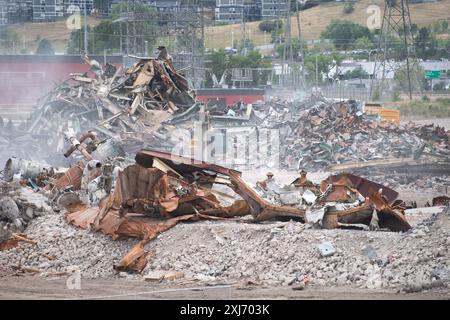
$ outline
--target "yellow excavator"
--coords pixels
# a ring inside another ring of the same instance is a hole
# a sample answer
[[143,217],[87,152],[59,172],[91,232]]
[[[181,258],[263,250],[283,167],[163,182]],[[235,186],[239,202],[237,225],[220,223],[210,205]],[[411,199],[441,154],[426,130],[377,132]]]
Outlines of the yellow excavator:
[[370,115],[374,115],[377,114],[384,120],[395,123],[400,124],[400,112],[399,110],[389,109],[385,108],[381,103],[375,102],[366,102],[365,101],[363,110],[366,114]]

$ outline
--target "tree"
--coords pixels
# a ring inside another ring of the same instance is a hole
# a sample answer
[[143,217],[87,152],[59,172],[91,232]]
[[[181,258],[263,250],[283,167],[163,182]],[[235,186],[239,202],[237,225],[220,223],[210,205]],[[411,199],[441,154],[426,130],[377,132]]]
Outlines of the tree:
[[[317,63],[318,79],[320,84],[324,75],[327,76],[330,72],[330,70],[339,65],[343,61],[343,56],[336,52],[331,53],[333,54],[326,55],[318,53],[312,54],[307,56],[304,63],[308,78],[310,82],[315,82],[316,78],[316,57],[317,59]],[[336,76],[331,76],[334,78]]]
[[343,80],[356,79],[369,79],[369,75],[364,69],[360,68],[356,68],[354,69],[346,72],[343,77]]
[[337,49],[344,50],[349,49],[358,38],[366,37],[372,40],[373,36],[369,29],[353,22],[345,20],[333,20],[326,28],[322,33],[320,38],[331,40]]
[[19,38],[17,34],[14,30],[7,27],[0,27],[0,49],[1,53],[13,53],[14,44],[13,46],[13,44],[19,40]]
[[419,29],[418,25],[414,23],[412,25],[411,23],[411,28],[410,30],[413,36],[416,35]]
[[433,86],[433,90],[436,91],[444,91],[446,89],[446,85],[444,81],[443,83],[442,81],[437,83]]
[[41,39],[35,52],[36,55],[54,55],[55,53],[54,49],[51,43],[47,39],[43,38],[44,39]]
[[246,53],[254,51],[254,44],[252,40],[248,38],[245,38],[245,40],[240,40],[239,43],[237,50],[241,53],[246,54]]
[[282,20],[266,20],[259,23],[258,27],[261,32],[271,32],[277,29],[281,29],[283,26],[283,24]]
[[[411,65],[410,68],[411,86],[413,91],[419,91],[424,88],[424,84],[426,84],[425,73],[424,69],[418,65]],[[409,92],[409,84],[407,76],[407,67],[405,63],[399,67],[395,72],[394,77],[395,89],[404,92]]]
[[[259,68],[270,68],[271,64],[269,60],[256,51],[252,51],[245,55],[236,54],[231,56],[226,54],[224,50],[220,49],[212,52],[207,55],[206,60],[208,62],[207,66],[215,75],[219,79],[225,71],[234,68],[250,68],[254,69]],[[254,80],[252,84],[257,85],[266,83],[269,72],[254,72],[253,74]],[[206,86],[212,86],[212,80],[209,74],[206,80]],[[228,75],[226,83],[230,84],[230,75]]]
[[[120,48],[120,23],[115,21],[121,17],[122,13],[127,12],[127,3],[120,3],[112,5],[111,13],[111,19],[105,19],[101,21],[99,25],[95,26],[94,28],[88,27],[88,53],[101,54],[106,50],[111,51],[123,51],[127,48]],[[137,39],[135,51],[145,53],[145,42],[150,47],[156,43],[157,35],[163,35],[158,33],[158,23],[157,14],[155,8],[145,4],[139,3],[134,3],[134,11],[138,13],[141,17],[145,17],[144,21],[136,22],[134,27],[140,35]],[[80,53],[83,49],[84,28],[74,31],[71,34],[67,51],[69,53]],[[124,41],[123,46],[127,43]],[[122,29],[122,33],[126,32]]]
[[354,10],[354,4],[351,2],[344,4],[344,12],[345,14],[349,14],[353,12]]
[[360,49],[369,50],[374,48],[374,44],[370,38],[366,36],[356,39],[355,44],[355,49]]
[[431,59],[436,57],[437,51],[437,43],[436,39],[432,35],[430,29],[426,27],[422,27],[419,31],[417,36],[415,39],[415,45],[417,53],[418,58],[427,59]]
[[[300,51],[300,43],[298,39],[294,39],[292,42],[292,48],[294,60],[300,61],[301,60]],[[286,44],[285,42],[284,44],[283,44],[276,46],[276,51],[278,55],[278,56],[282,57],[283,56],[284,48]],[[302,41],[302,46],[304,53],[305,54],[306,54],[307,48],[307,43],[306,41]]]

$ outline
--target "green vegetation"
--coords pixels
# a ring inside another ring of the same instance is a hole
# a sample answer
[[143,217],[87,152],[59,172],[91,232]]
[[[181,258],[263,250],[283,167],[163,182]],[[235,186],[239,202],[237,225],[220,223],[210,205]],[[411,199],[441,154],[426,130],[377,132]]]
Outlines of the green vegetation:
[[439,82],[433,85],[433,90],[436,91],[444,91],[446,90],[446,86],[445,82]]
[[364,37],[368,38],[369,40],[373,40],[373,35],[369,29],[353,22],[345,20],[333,20],[327,27],[325,31],[321,33],[321,38],[331,40],[335,47],[340,50],[345,50],[353,48],[355,43],[357,39]]
[[45,55],[54,55],[55,53],[54,49],[52,45],[48,40],[44,38],[45,39],[41,39],[35,52],[36,55],[40,55],[38,54]]
[[345,14],[349,14],[353,12],[354,10],[354,4],[353,2],[349,2],[344,5],[344,12]]
[[13,30],[9,28],[5,27],[0,27],[0,53],[3,54],[9,54],[13,53],[14,47],[14,43],[18,42],[18,37],[17,33]]
[[[298,39],[293,39],[292,42],[292,46],[294,61],[299,61],[301,60],[300,53],[300,43]],[[283,55],[285,45],[284,43],[280,45],[277,45],[276,47],[276,51],[279,57],[282,57]],[[307,53],[308,47],[307,43],[306,41],[302,41],[302,47],[305,54]]]
[[[327,55],[322,54],[319,52],[315,52],[314,54],[308,55],[305,59],[305,66],[307,78],[311,83],[315,83],[316,79],[316,60],[317,62],[318,80],[320,85],[323,81],[322,78],[329,73],[331,69],[338,65],[343,61],[344,57],[337,52],[333,52]],[[334,76],[337,77],[337,75]]]
[[[88,27],[88,51],[92,54],[103,54],[105,50],[107,53],[116,52],[126,52],[126,43],[122,43],[123,48],[120,48],[120,23],[116,22],[127,9],[125,2],[112,5],[111,13],[111,19],[102,20],[95,28]],[[158,27],[156,15],[156,11],[154,8],[144,4],[136,3],[136,11],[147,17],[146,21],[141,22],[137,22],[135,27],[139,34],[144,34],[146,38],[138,37],[138,43],[134,44],[137,48],[137,52],[145,52],[145,45],[149,49],[153,47],[156,42],[157,36],[164,36],[158,33]],[[76,54],[84,51],[84,28],[74,31],[71,34],[67,50],[67,53]],[[122,33],[126,32],[123,29]]]
[[266,20],[259,23],[258,27],[261,32],[267,32],[269,33],[274,31],[277,29],[281,29],[283,26],[283,21],[281,20]]
[[[206,57],[207,63],[206,67],[211,69],[218,79],[219,79],[225,71],[234,68],[271,68],[271,64],[269,59],[265,58],[257,51],[252,51],[245,55],[229,55],[222,49],[209,53]],[[262,71],[260,72],[253,72],[253,79],[254,77],[253,85],[262,85],[266,84],[270,71]],[[206,81],[206,87],[212,87],[213,82],[209,74]],[[231,75],[229,71],[226,81],[227,84],[231,84]]]
[[[425,72],[422,67],[416,65],[412,65],[410,70],[411,78],[411,86],[413,91],[417,91],[424,90],[426,85]],[[409,91],[409,84],[407,76],[407,68],[405,64],[403,66],[397,69],[394,75],[395,89],[400,91],[405,92]]]
[[351,71],[347,71],[344,75],[343,80],[354,79],[369,79],[369,75],[364,69],[360,68],[357,68]]

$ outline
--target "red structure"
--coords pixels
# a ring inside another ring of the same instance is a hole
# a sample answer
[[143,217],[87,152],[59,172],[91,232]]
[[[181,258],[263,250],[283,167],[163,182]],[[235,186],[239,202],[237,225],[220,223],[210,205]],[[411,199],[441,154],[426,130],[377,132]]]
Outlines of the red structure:
[[264,101],[265,90],[263,89],[244,88],[240,89],[232,89],[210,88],[200,89],[196,91],[197,95],[196,98],[200,101],[207,105],[211,100],[211,102],[219,100],[219,104],[224,106],[228,105],[232,105],[242,100],[245,104],[253,103],[257,101]]
[[[0,55],[0,77],[1,81],[0,92],[0,116],[15,120],[26,118],[39,99],[49,92],[56,84],[60,83],[68,78],[70,73],[84,73],[88,71],[90,67],[78,56],[54,55],[50,56],[44,55]],[[123,61],[122,56],[107,56],[105,61],[117,65],[122,65]],[[103,56],[92,57],[103,64],[105,62]]]

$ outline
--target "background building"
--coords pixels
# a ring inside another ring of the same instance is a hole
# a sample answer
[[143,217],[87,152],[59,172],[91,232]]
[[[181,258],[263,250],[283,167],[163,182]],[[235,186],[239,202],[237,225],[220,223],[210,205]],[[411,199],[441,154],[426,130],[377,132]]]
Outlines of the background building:
[[64,16],[64,0],[33,0],[33,8],[32,6],[33,14],[33,21],[36,22],[53,21]]
[[283,17],[286,15],[286,0],[261,0],[261,15],[262,19],[274,19],[278,18]]
[[244,0],[216,0],[215,17],[215,21],[220,21],[234,23],[239,23],[243,21],[244,13]]
[[31,21],[32,17],[32,0],[2,0],[0,3],[0,25],[4,25],[29,21]]

